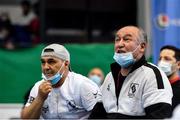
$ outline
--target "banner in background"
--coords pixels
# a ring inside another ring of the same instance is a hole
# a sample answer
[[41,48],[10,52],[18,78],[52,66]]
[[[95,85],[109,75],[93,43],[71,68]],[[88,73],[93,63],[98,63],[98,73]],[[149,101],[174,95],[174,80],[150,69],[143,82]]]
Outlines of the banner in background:
[[[40,58],[41,52],[45,45],[38,45],[38,46],[31,48],[17,50],[13,51],[3,50],[0,49],[0,57],[1,55],[0,64],[0,103],[23,103],[25,99],[24,98],[25,95],[32,86],[39,80],[41,80],[41,65]],[[72,70],[76,72],[85,75],[86,77],[89,71],[89,70],[93,68],[94,67],[100,67],[105,73],[106,75],[110,70],[110,65],[113,61],[114,48],[114,44],[112,43],[108,43],[110,44],[66,44],[65,47],[69,50],[71,59],[70,61]]]
[[176,47],[180,48],[180,10],[180,0],[152,0],[152,5],[151,3],[152,9],[151,7],[152,21],[152,34],[153,50],[153,61],[156,65],[158,60],[161,47],[165,45],[172,45]]

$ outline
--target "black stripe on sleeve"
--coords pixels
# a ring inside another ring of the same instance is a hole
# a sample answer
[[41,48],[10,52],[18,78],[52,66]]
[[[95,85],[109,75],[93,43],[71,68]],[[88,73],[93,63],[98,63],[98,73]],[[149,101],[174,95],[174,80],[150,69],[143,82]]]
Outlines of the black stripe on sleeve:
[[107,114],[102,102],[97,102],[92,111],[91,112],[91,113],[88,119],[106,119],[106,114]]
[[164,86],[161,74],[157,67],[156,67],[152,65],[147,63],[148,64],[143,64],[146,66],[150,68],[154,71],[156,77],[158,89],[164,89]]
[[153,105],[152,105],[145,108],[146,116],[146,118],[151,119],[155,118],[158,119],[162,119],[171,117],[172,114],[171,105],[167,103],[158,103]]

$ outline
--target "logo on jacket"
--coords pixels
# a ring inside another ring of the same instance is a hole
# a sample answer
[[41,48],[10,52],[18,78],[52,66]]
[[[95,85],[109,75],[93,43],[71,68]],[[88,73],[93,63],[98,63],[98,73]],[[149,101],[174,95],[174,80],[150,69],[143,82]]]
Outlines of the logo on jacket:
[[79,109],[81,108],[76,105],[74,100],[66,100],[67,105],[68,109],[70,112],[74,112],[78,110]]
[[111,82],[110,84],[109,82],[107,89],[109,92],[110,90]]
[[49,109],[48,105],[46,105],[42,107],[42,111],[45,113],[46,113],[50,110]]
[[97,99],[98,92],[97,90],[96,93],[93,93],[95,99],[96,97]]
[[33,102],[35,98],[31,96],[30,95],[28,102],[28,103],[32,103]]
[[131,99],[132,98],[135,96],[135,93],[139,85],[140,84],[135,83],[131,83],[130,86],[128,93],[128,95]]

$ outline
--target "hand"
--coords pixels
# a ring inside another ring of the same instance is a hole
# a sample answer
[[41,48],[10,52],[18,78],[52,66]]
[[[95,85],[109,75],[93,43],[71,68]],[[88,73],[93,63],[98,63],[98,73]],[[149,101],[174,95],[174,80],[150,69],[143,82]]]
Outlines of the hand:
[[47,100],[45,99],[49,96],[48,95],[52,90],[52,86],[50,82],[46,81],[42,82],[44,83],[40,83],[42,84],[39,86],[38,96],[41,100],[45,101],[43,100]]

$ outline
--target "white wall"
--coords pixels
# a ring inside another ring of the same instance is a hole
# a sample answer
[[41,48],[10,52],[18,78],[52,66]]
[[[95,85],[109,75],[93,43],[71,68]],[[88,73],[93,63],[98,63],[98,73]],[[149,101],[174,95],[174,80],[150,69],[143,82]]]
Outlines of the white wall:
[[151,0],[137,0],[138,4],[137,9],[138,7],[137,13],[138,17],[137,15],[138,26],[139,26],[144,29],[147,34],[148,38],[148,46],[146,52],[146,57],[149,58],[152,54],[152,47],[151,32]]
[[20,113],[23,106],[23,104],[0,104],[0,119],[7,119],[16,118],[20,118]]
[[16,5],[18,6],[14,5],[0,5],[0,14],[3,12],[7,12],[8,13],[12,23],[17,23],[18,19],[19,21],[19,16],[21,16],[22,12],[20,6]]

